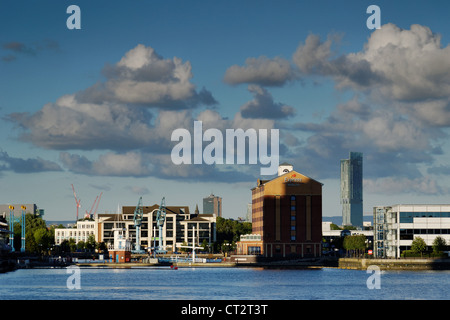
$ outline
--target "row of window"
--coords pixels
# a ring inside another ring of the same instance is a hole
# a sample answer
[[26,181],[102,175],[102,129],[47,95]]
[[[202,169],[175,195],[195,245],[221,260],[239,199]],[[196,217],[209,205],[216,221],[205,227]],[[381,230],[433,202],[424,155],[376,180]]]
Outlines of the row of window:
[[91,229],[95,228],[95,224],[93,223],[91,224],[79,224],[78,223],[77,228],[82,229]]
[[79,236],[93,235],[94,233],[94,231],[69,231],[67,235],[66,232],[60,231],[56,231],[56,236],[61,237],[74,237],[76,236],[81,237]]
[[413,223],[413,219],[419,217],[439,218],[443,218],[450,217],[450,212],[401,212],[399,213],[400,217],[400,223]]
[[446,234],[450,234],[450,229],[400,229],[400,235],[405,234]]

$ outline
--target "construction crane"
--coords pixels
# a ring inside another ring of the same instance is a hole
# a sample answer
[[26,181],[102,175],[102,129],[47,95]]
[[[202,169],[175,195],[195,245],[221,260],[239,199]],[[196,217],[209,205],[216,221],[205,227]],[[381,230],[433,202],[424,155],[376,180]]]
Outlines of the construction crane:
[[[87,218],[91,218],[95,215],[98,208],[98,204],[99,204],[102,194],[101,192],[100,196],[97,196],[93,203],[89,212],[87,210],[85,216]],[[92,211],[95,205],[96,205],[96,208],[93,214],[92,215]]]
[[140,230],[142,222],[143,216],[143,214],[142,197],[140,197],[138,204],[135,209],[133,218],[134,220],[134,225],[136,229],[136,241],[135,250],[133,250],[133,253],[144,253],[144,252],[140,247]]
[[78,221],[78,218],[79,208],[82,206],[80,205],[81,199],[77,199],[77,198],[73,184],[71,185],[72,187],[74,196],[76,203],[76,221]]
[[166,253],[167,251],[163,249],[163,234],[162,230],[165,222],[166,216],[165,196],[164,198],[163,196],[159,209],[158,209],[156,218],[157,224],[159,231],[159,243],[158,248],[155,253]]
[[93,214],[94,217],[97,211],[100,200],[102,196],[102,191],[98,199],[95,210]]

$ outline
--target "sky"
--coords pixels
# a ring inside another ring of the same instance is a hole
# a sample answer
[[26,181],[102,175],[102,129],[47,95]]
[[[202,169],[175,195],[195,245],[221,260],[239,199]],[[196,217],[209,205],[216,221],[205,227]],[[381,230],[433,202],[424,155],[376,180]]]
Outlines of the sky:
[[[407,203],[434,204],[447,203],[450,186],[450,145],[448,138],[450,123],[450,25],[447,20],[450,4],[444,1],[250,1],[17,1],[1,0],[0,10],[0,203],[35,203],[45,211],[45,220],[75,220],[76,206],[71,184],[81,200],[80,215],[90,210],[97,196],[102,195],[97,212],[116,212],[120,206],[135,206],[142,195],[144,205],[159,204],[164,196],[167,205],[188,205],[193,212],[197,203],[202,212],[202,199],[212,193],[223,198],[223,217],[228,218],[244,217],[258,178],[269,179],[273,177],[260,175],[260,164],[173,164],[170,154],[177,142],[171,140],[171,133],[178,128],[193,131],[194,121],[202,121],[204,129],[256,129],[279,129],[280,161],[291,163],[296,171],[323,183],[323,216],[340,216],[342,211],[339,199],[340,160],[348,157],[350,151],[363,152],[364,214],[371,215],[374,206]],[[366,10],[372,4],[380,7],[380,29],[369,29],[366,23],[373,13]],[[66,9],[73,4],[80,8],[80,29],[68,29],[73,12]]]

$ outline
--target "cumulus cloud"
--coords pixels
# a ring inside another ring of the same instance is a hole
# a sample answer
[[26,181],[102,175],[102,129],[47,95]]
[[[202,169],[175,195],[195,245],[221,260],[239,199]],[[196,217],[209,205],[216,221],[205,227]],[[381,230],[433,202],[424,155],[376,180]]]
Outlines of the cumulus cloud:
[[165,59],[155,52],[153,48],[140,44],[126,53],[117,64],[105,66],[103,73],[107,80],[103,83],[99,83],[78,93],[76,98],[82,102],[88,101],[97,103],[108,102],[144,105],[146,106],[173,109],[193,108],[201,104],[212,105],[216,102],[211,93],[204,88],[197,93],[196,86],[190,81],[193,76],[190,61],[184,62],[179,58]]
[[280,86],[286,84],[287,82],[296,78],[295,71],[288,60],[278,57],[272,59],[263,56],[256,58],[249,57],[245,62],[245,66],[233,65],[227,69],[224,77],[224,81],[230,84],[252,83],[264,86]]
[[242,106],[240,110],[242,117],[247,118],[256,118],[275,119],[286,118],[294,115],[295,111],[293,107],[279,103],[274,102],[272,95],[265,89],[257,85],[248,85],[248,90],[254,95],[254,99],[248,102]]
[[27,130],[21,136],[22,140],[27,141],[44,148],[57,150],[78,149],[90,150],[95,149],[126,149],[139,146],[147,143],[151,132],[149,125],[151,115],[147,110],[131,107],[121,104],[105,103],[101,104],[85,103],[80,103],[74,95],[65,95],[53,103],[48,103],[40,110],[35,113],[14,113],[9,115],[8,119],[18,124]]
[[12,171],[18,173],[48,172],[51,171],[62,171],[62,168],[56,163],[51,161],[45,160],[39,157],[25,159],[13,157],[9,156],[8,153],[4,151],[0,151],[0,171]]
[[[365,158],[365,176],[371,180],[367,183],[375,191],[381,178],[390,184],[393,190],[397,187],[412,192],[423,190],[425,194],[435,192],[441,194],[443,189],[433,180],[424,175],[422,166],[433,166],[437,154],[442,153],[438,142],[448,136],[445,130],[450,124],[450,47],[441,45],[441,37],[425,26],[413,25],[408,29],[402,29],[392,24],[387,24],[373,32],[361,51],[345,54],[339,54],[332,49],[336,39],[329,37],[323,42],[318,35],[309,35],[292,56],[302,78],[310,76],[318,76],[332,79],[337,89],[348,89],[355,94],[353,99],[339,105],[322,121],[311,123],[299,122],[290,127],[310,134],[303,147],[297,148],[299,156],[292,155],[294,164],[297,162],[319,178],[338,177],[337,159],[347,158],[348,151],[363,151]],[[429,173],[446,172],[445,167],[431,167]],[[406,185],[419,182],[415,191]],[[333,165],[336,170],[329,170]]]
[[[171,130],[192,124],[186,121],[192,120],[191,109],[201,104],[211,105],[217,102],[206,89],[198,91],[191,81],[192,75],[190,63],[175,57],[171,59],[164,59],[150,47],[139,45],[126,53],[117,64],[105,66],[104,73],[107,80],[79,92],[62,96],[54,102],[45,105],[35,113],[13,113],[5,117],[24,130],[20,137],[21,141],[26,141],[47,149],[62,150],[114,150],[122,153],[129,150],[144,149],[148,152],[164,152],[168,150]],[[146,107],[157,107],[158,115],[154,116],[154,108]]]
[[450,77],[450,46],[443,47],[441,43],[441,36],[432,32],[428,27],[415,24],[408,29],[402,29],[392,24],[387,24],[373,32],[361,51],[342,55],[338,55],[331,50],[333,41],[331,37],[322,43],[318,35],[310,35],[297,49],[293,56],[293,60],[303,76],[310,75],[317,75],[331,77],[335,82],[337,88],[348,88],[371,95],[375,101],[383,100],[388,103],[399,112],[405,113],[431,125],[450,125],[449,113]]
[[72,172],[86,175],[109,176],[120,176],[143,177],[149,176],[150,170],[149,166],[150,164],[140,152],[128,152],[124,154],[119,154],[110,152],[99,156],[98,160],[90,161],[87,157],[69,153],[67,152],[60,152],[60,160],[67,169]]

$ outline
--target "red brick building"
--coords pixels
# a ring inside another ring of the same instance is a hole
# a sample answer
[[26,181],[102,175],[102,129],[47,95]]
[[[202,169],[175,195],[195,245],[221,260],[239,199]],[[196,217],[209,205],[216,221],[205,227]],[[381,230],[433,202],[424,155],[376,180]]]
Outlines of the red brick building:
[[[264,257],[316,257],[321,255],[322,231],[322,184],[317,181],[295,171],[287,164],[281,164],[279,172],[279,176],[271,180],[258,180],[256,187],[252,189],[252,233],[262,236],[259,242],[260,250],[254,247],[259,245],[252,242],[251,247],[252,252],[259,251]],[[241,254],[252,254],[248,251],[249,245],[245,241],[240,241],[237,252]]]

